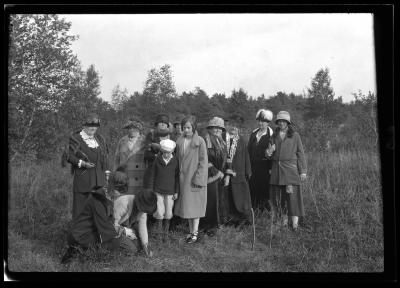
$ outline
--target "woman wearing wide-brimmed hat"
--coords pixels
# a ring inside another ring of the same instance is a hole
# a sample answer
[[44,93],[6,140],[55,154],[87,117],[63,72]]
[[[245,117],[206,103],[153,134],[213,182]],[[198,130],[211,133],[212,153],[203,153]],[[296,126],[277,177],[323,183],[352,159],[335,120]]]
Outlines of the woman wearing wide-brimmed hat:
[[258,122],[259,127],[252,132],[249,138],[248,146],[248,150],[250,158],[252,173],[250,180],[250,188],[252,204],[254,209],[258,208],[262,210],[266,208],[269,209],[268,198],[269,200],[269,183],[270,177],[271,161],[265,157],[265,152],[268,147],[273,131],[269,126],[273,118],[273,114],[270,110],[264,109],[260,109],[256,114],[256,119]]
[[223,194],[224,192],[222,180],[224,177],[224,170],[227,157],[226,144],[222,137],[222,132],[225,128],[223,119],[218,117],[213,117],[208,123],[207,128],[207,132],[204,137],[208,154],[208,169],[207,202],[206,214],[204,218],[201,219],[200,224],[202,229],[206,232],[208,236],[214,236],[219,225],[223,223],[228,216],[228,210],[226,206],[226,198]]
[[129,194],[136,194],[143,189],[143,178],[146,167],[145,166],[144,154],[146,149],[145,140],[143,133],[144,128],[142,122],[135,118],[130,118],[123,127],[128,133],[119,140],[116,150],[114,160],[114,170],[121,166],[126,166],[126,172],[129,178],[128,191],[125,191]]
[[85,201],[94,187],[99,186],[104,186],[106,183],[106,174],[109,174],[108,147],[104,138],[99,133],[95,133],[100,125],[100,120],[97,114],[91,113],[86,118],[83,124],[83,129],[74,133],[70,136],[69,143],[68,152],[66,156],[67,160],[71,165],[72,171],[74,176],[73,181],[73,201],[72,216],[74,221],[81,211]]
[[272,159],[272,167],[270,183],[270,202],[276,215],[277,209],[279,209],[283,215],[283,226],[288,224],[288,216],[291,217],[293,230],[297,230],[299,216],[304,216],[304,210],[302,192],[300,188],[301,181],[306,179],[307,168],[303,145],[299,134],[293,130],[292,123],[290,119],[290,114],[286,111],[280,111],[277,115],[276,121],[277,127],[270,146],[266,151],[266,155]]

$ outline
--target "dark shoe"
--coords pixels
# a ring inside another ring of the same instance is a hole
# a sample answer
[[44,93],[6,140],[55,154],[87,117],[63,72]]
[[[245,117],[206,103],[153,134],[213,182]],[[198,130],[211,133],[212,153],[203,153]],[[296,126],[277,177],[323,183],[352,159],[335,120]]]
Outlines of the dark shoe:
[[72,261],[72,259],[78,252],[78,250],[74,247],[70,246],[67,250],[63,257],[62,256],[61,264],[66,264]]
[[215,231],[213,230],[209,230],[206,232],[207,236],[212,237],[216,236],[215,235]]
[[197,230],[196,232],[191,233],[191,235],[186,241],[186,243],[191,244],[193,244],[196,243],[199,239]]

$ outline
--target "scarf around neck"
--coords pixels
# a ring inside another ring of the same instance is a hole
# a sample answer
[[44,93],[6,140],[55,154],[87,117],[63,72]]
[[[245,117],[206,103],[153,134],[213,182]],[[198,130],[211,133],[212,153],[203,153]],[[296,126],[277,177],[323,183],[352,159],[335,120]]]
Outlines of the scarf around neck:
[[[227,134],[227,138],[226,140],[228,155],[227,161],[228,163],[232,163],[234,155],[235,155],[238,142],[239,138],[239,135],[236,135],[232,137],[230,134]],[[231,138],[232,140],[232,145],[231,142]]]

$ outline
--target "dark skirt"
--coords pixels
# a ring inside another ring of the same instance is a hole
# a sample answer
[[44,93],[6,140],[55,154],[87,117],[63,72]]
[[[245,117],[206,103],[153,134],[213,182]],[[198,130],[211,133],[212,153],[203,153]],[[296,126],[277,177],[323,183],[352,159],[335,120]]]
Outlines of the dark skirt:
[[256,163],[252,164],[252,174],[250,180],[250,191],[252,206],[255,210],[257,208],[264,209],[269,209],[269,189],[270,183],[269,165],[268,161],[263,161]]
[[[239,211],[237,206],[235,203],[235,201],[232,189],[232,183],[228,184],[230,185],[224,187],[224,189],[227,193],[227,200],[229,212],[229,217],[230,217],[235,221],[247,220],[251,221],[251,209],[243,210],[244,211]],[[244,198],[240,200],[244,201],[246,199]],[[248,206],[250,207],[251,204],[249,202]],[[248,189],[247,192],[248,194]],[[242,205],[245,206],[247,205]]]
[[222,223],[222,217],[227,216],[225,212],[224,206],[227,206],[222,202],[226,197],[224,196],[223,187],[221,181],[217,181],[207,184],[207,201],[205,217],[200,218],[200,228],[206,230],[213,229],[218,227],[218,225]]
[[272,206],[279,209],[281,213],[290,216],[305,216],[303,201],[302,193],[300,185],[293,185],[293,193],[286,193],[286,185],[271,185],[270,190],[270,201]]
[[74,190],[73,195],[73,199],[72,216],[72,220],[75,220],[79,214],[82,210],[84,206],[85,202],[88,197],[90,193],[90,192],[85,193],[79,192],[75,192]]

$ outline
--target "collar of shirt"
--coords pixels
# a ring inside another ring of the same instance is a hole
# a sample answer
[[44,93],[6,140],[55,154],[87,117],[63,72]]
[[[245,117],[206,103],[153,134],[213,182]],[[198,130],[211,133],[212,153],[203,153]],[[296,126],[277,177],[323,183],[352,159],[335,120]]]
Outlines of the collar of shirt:
[[97,148],[99,146],[94,136],[89,136],[83,129],[80,133],[80,134],[82,138],[85,142],[90,148]]
[[89,140],[94,139],[94,136],[91,136],[87,134],[83,129],[80,133],[81,137],[82,135],[83,140]]
[[163,161],[167,164],[168,164],[173,157],[173,155],[171,155],[170,158],[166,159],[162,156]]

